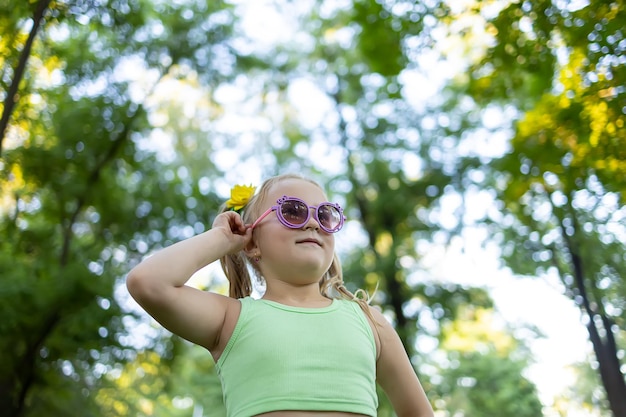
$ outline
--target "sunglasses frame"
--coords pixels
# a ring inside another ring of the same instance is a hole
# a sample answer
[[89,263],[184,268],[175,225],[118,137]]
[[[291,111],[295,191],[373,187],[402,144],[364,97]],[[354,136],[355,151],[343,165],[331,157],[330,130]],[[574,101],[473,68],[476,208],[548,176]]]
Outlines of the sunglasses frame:
[[[292,197],[284,195],[277,200],[277,204],[269,208],[252,224],[251,228],[254,229],[261,221],[263,219],[273,211],[276,211],[278,220],[286,227],[293,229],[301,228],[308,223],[311,217],[311,209],[315,209],[313,216],[322,230],[328,233],[336,233],[342,228],[346,217],[343,214],[343,210],[339,204],[330,202],[323,202],[317,205],[309,205],[301,199],[296,197]],[[304,222],[298,225],[288,222],[284,217],[280,209],[285,201],[294,201],[302,204],[307,207],[307,216]],[[319,209],[323,206],[330,206],[336,209],[339,214],[339,224],[333,229],[329,229],[323,225],[319,218]]]

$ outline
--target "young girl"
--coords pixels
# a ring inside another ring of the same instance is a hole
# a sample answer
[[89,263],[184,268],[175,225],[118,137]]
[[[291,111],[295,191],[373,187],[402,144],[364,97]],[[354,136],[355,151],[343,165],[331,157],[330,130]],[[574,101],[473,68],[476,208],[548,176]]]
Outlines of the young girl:
[[[129,292],[146,311],[170,331],[207,349],[213,357],[222,383],[224,399],[228,417],[338,417],[377,416],[376,382],[384,389],[399,417],[433,417],[433,412],[396,332],[382,314],[351,294],[343,285],[341,269],[334,250],[334,233],[341,229],[344,219],[341,207],[328,202],[320,185],[296,175],[283,175],[267,180],[253,196],[231,196],[224,211],[217,216],[210,230],[164,249],[144,260],[129,273],[127,281]],[[197,270],[219,259],[230,283],[230,297],[195,289],[184,284]],[[248,266],[267,284],[262,299],[251,299],[252,284]],[[254,193],[254,187],[239,187],[236,191]]]

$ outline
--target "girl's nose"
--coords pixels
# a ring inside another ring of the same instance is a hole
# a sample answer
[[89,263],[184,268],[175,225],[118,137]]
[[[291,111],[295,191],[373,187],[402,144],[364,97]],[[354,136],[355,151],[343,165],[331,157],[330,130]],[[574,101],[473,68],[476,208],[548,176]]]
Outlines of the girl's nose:
[[310,206],[310,210],[314,210],[314,212],[310,214],[308,221],[302,226],[302,229],[306,230],[311,228],[315,230],[319,230],[320,226],[317,220],[316,219],[316,211],[315,213],[316,208]]

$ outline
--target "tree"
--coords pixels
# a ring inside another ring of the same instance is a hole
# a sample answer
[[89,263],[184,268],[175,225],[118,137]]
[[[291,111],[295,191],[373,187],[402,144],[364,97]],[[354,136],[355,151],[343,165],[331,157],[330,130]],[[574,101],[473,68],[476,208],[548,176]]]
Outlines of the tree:
[[[12,140],[5,143],[0,175],[2,195],[0,254],[0,304],[4,319],[0,329],[0,346],[5,353],[0,361],[0,406],[7,416],[70,414],[79,408],[85,416],[102,414],[94,399],[106,373],[127,362],[133,350],[120,306],[115,298],[115,284],[128,271],[130,259],[193,230],[193,219],[206,218],[205,205],[192,205],[194,200],[213,199],[213,194],[176,168],[170,169],[152,154],[141,150],[140,138],[148,129],[145,95],[138,95],[119,68],[141,59],[142,65],[129,68],[152,74],[153,82],[202,68],[201,78],[214,81],[222,75],[207,63],[216,46],[229,34],[228,9],[220,9],[221,19],[211,19],[212,11],[202,4],[173,6],[121,1],[114,8],[89,2],[54,3],[49,10],[47,32],[32,44],[31,55],[15,116],[8,132]],[[3,27],[2,39],[13,40],[6,47],[11,48],[27,40],[10,29],[27,27],[18,7]],[[17,72],[10,86],[20,84]]]
[[582,310],[598,364],[598,369],[613,416],[626,416],[626,388],[621,362],[624,346],[616,336],[619,328],[624,329],[624,259],[624,192],[626,181],[626,117],[624,109],[626,66],[618,58],[624,51],[622,22],[625,17],[623,2],[592,2],[586,6],[560,5],[550,2],[524,2],[508,4],[486,26],[493,35],[493,45],[470,69],[469,92],[480,105],[489,102],[516,106],[518,110],[510,152],[491,164],[494,188],[506,215],[496,220],[504,232],[497,237],[503,246],[505,263],[517,273],[533,275],[556,274],[561,278],[566,293]]

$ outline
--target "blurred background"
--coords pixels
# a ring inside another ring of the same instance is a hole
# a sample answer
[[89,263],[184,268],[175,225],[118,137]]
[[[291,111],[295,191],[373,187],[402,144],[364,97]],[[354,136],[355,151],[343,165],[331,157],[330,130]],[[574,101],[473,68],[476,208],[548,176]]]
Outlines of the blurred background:
[[[158,249],[207,230],[234,183],[259,185],[265,177],[285,172],[298,172],[316,179],[345,210],[349,221],[336,240],[349,289],[377,290],[372,298],[398,330],[438,417],[626,416],[625,351],[626,250],[626,9],[624,1],[324,0],[232,0],[0,0],[0,408],[5,417],[58,416],[224,416],[220,387],[209,353],[169,334],[142,312],[126,293],[125,275],[135,264]],[[215,264],[194,275],[191,285],[226,294],[228,282]],[[379,417],[395,415],[381,391]]]

